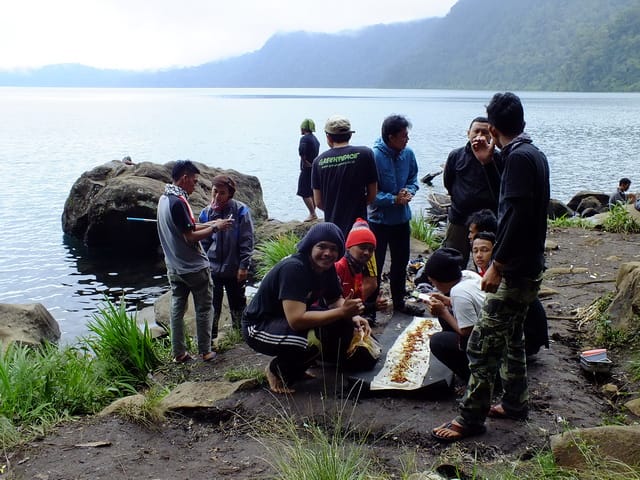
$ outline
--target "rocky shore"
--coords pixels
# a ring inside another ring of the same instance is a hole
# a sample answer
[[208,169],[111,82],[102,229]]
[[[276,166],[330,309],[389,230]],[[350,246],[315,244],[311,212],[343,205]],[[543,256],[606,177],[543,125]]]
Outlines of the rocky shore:
[[[532,413],[528,422],[488,420],[488,434],[449,447],[436,444],[429,436],[431,427],[450,419],[456,412],[456,398],[453,392],[445,391],[430,397],[394,394],[359,395],[331,371],[318,370],[316,379],[304,383],[293,396],[276,397],[262,386],[249,383],[229,385],[223,376],[230,367],[241,365],[266,365],[267,358],[253,352],[241,344],[220,356],[220,360],[212,365],[199,363],[184,366],[168,365],[155,375],[155,381],[168,386],[187,381],[196,389],[198,401],[185,405],[173,404],[164,422],[150,429],[112,414],[78,419],[61,426],[54,432],[9,453],[7,459],[16,478],[66,479],[71,478],[195,478],[205,475],[216,478],[252,479],[267,478],[272,472],[255,427],[284,414],[301,422],[335,419],[340,411],[348,417],[351,429],[367,437],[367,448],[380,464],[381,471],[398,474],[403,470],[400,459],[408,455],[414,457],[416,473],[426,471],[441,463],[454,463],[470,474],[474,461],[487,468],[501,462],[525,459],[550,446],[552,436],[571,429],[599,427],[615,418],[621,424],[636,424],[639,417],[626,405],[637,397],[638,383],[627,371],[630,349],[622,348],[609,351],[615,366],[610,376],[601,377],[588,374],[581,369],[578,359],[581,350],[600,346],[592,343],[589,325],[581,321],[580,312],[601,296],[615,292],[623,265],[640,261],[637,245],[638,236],[570,228],[550,229],[543,303],[549,317],[551,349],[541,351],[529,368]],[[634,441],[637,427],[625,427],[614,436],[608,427],[597,440],[601,448],[616,454],[636,452],[632,447],[620,447],[622,441]],[[563,461],[577,461],[570,448],[556,455]],[[424,246],[414,241],[413,254],[424,253]],[[213,397],[212,392],[223,391],[229,393],[225,398]],[[631,300],[631,310],[637,312],[637,300]],[[586,431],[584,435],[597,435],[600,429]],[[386,317],[379,328],[393,321]]]
[[[634,351],[627,345],[610,348],[609,354],[615,365],[609,375],[593,375],[580,367],[579,354],[582,350],[601,347],[593,334],[600,327],[587,318],[588,307],[604,296],[613,296],[608,312],[612,327],[632,336],[638,330],[640,258],[637,247],[639,234],[608,233],[595,229],[549,228],[546,272],[540,296],[549,319],[551,348],[541,351],[529,366],[531,414],[527,423],[488,419],[488,434],[449,447],[437,444],[429,436],[430,429],[456,415],[457,398],[452,390],[431,391],[427,394],[369,393],[328,367],[318,368],[316,378],[303,383],[292,396],[277,397],[253,380],[231,382],[223,376],[230,368],[264,366],[268,360],[239,343],[212,364],[166,365],[154,374],[153,382],[172,391],[162,401],[166,419],[150,427],[131,422],[121,410],[144,401],[142,394],[119,402],[99,415],[74,419],[50,433],[6,454],[6,471],[16,478],[64,479],[73,478],[195,478],[203,475],[239,479],[268,478],[272,473],[256,424],[269,424],[283,415],[300,423],[321,421],[330,424],[346,415],[349,429],[366,439],[367,449],[387,474],[407,473],[400,458],[413,457],[415,472],[431,471],[434,465],[452,462],[470,472],[474,462],[487,466],[529,458],[537,452],[552,448],[557,463],[579,467],[584,459],[577,450],[573,435],[584,435],[602,451],[632,466],[640,461],[638,420],[640,416],[640,383],[627,367]],[[147,230],[156,226],[128,221],[128,217],[155,218],[155,204],[169,178],[171,163],[129,165],[114,161],[84,173],[75,183],[68,198],[62,220],[65,231],[94,246],[106,244],[121,248],[157,248]],[[232,172],[239,181],[242,200],[251,206],[261,239],[289,230],[303,236],[310,224],[269,220],[257,178]],[[592,217],[595,226],[605,217],[607,195],[596,192],[579,192],[567,205],[553,201],[549,217],[571,216]],[[199,188],[190,199],[195,210],[208,204],[210,179],[221,170],[199,165],[203,172]],[[151,311],[141,316],[151,323],[168,314],[162,300]],[[412,241],[412,258],[429,253],[424,243]],[[378,334],[395,320],[388,314],[379,316]],[[50,326],[39,335],[56,337],[56,329]],[[628,212],[639,222],[640,214],[629,205]],[[108,230],[118,231],[122,234],[105,236]],[[615,428],[606,426],[614,418],[618,424]],[[45,314],[43,325],[52,324]]]

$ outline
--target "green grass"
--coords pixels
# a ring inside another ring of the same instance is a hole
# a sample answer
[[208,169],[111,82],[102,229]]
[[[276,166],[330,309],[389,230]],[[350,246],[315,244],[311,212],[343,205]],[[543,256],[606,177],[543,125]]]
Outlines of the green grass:
[[607,311],[613,300],[616,292],[610,292],[593,301],[588,307],[578,309],[578,315],[580,319],[578,323],[579,328],[586,326],[594,345],[612,349],[629,348],[638,347],[640,343],[640,317],[636,316],[636,321],[632,322],[632,326],[628,329],[621,329],[615,327],[609,314]]
[[167,388],[157,385],[144,392],[144,400],[141,404],[131,403],[126,403],[117,411],[117,415],[129,421],[150,429],[156,429],[165,419],[165,412],[161,407],[162,399],[170,392]]
[[564,215],[554,219],[548,219],[547,223],[548,227],[555,227],[559,228],[568,227],[573,227],[585,229],[593,229],[594,225],[587,219],[577,216],[570,216]]
[[273,429],[265,443],[269,456],[267,460],[276,472],[274,478],[284,480],[368,480],[390,478],[381,474],[370,457],[363,441],[351,440],[349,433],[340,432],[339,421],[332,432],[316,424],[305,422],[298,428],[292,419],[283,415]]
[[270,269],[281,260],[287,256],[296,252],[296,246],[300,239],[298,236],[291,232],[263,241],[255,247],[256,253],[255,255],[257,263],[257,274],[259,278],[263,278]]
[[441,246],[443,239],[437,230],[437,226],[429,222],[421,211],[413,214],[410,220],[411,235],[415,238],[427,244],[433,252]]
[[52,343],[39,348],[15,344],[10,344],[0,359],[0,439],[4,448],[34,434],[42,434],[53,425],[71,415],[94,413],[115,396],[116,390],[111,387],[101,363],[85,351],[72,347],[60,348]]
[[618,203],[611,207],[608,215],[603,224],[603,229],[608,232],[619,233],[640,233],[640,224],[632,216],[625,206],[624,204]]
[[94,335],[84,339],[96,355],[100,359],[106,364],[109,374],[114,378],[118,378],[123,384],[130,384],[135,389],[146,384],[148,374],[161,364],[161,359],[155,350],[150,330],[146,324],[141,329],[137,324],[135,316],[126,312],[124,300],[117,306],[107,300],[104,306],[98,308],[98,312],[88,324],[88,328]]
[[219,340],[216,347],[216,350],[219,354],[232,349],[237,345],[243,343],[242,335],[240,329],[231,327],[223,331],[225,332]]
[[224,372],[224,378],[231,382],[248,379],[255,379],[258,383],[262,384],[266,384],[266,375],[263,369],[244,365],[242,366],[230,368]]

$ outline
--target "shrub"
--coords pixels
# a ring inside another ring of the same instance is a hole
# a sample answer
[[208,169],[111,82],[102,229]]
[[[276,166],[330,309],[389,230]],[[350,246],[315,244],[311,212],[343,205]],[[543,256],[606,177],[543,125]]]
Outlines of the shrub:
[[51,343],[39,348],[33,348],[25,345],[11,344],[0,358],[0,440],[4,447],[17,443],[23,436],[28,436],[33,433],[42,434],[51,426],[70,415],[93,413],[114,397],[116,391],[110,387],[110,381],[94,357],[81,349],[71,347],[59,348]]
[[560,228],[569,227],[573,227],[585,229],[593,229],[593,223],[587,219],[577,216],[572,216],[570,217],[565,214],[560,217],[553,219],[548,219],[548,227],[555,227]]
[[120,385],[125,387],[129,384],[134,392],[137,387],[146,384],[148,374],[161,364],[161,359],[155,350],[149,327],[145,324],[142,330],[138,326],[134,315],[127,314],[124,301],[118,306],[106,300],[106,305],[98,308],[98,313],[93,315],[93,320],[88,323],[88,330],[96,335],[84,339],[102,363],[111,377],[117,379]]
[[256,246],[257,273],[259,278],[263,278],[269,270],[284,258],[296,252],[296,246],[300,239],[298,236],[291,232],[280,235],[262,242]]
[[611,207],[608,215],[603,224],[603,229],[608,232],[617,233],[640,233],[640,224],[631,215],[627,209],[626,206],[620,203],[617,203]]
[[430,249],[434,251],[440,247],[443,239],[441,235],[438,231],[438,227],[430,222],[428,220],[421,211],[418,213],[414,213],[410,221],[411,235],[415,238],[427,244]]

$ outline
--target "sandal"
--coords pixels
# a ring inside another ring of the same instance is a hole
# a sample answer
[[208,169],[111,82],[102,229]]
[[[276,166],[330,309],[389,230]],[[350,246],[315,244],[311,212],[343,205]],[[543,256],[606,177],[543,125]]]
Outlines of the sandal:
[[210,352],[203,354],[201,354],[201,357],[202,361],[207,362],[213,361],[217,356],[216,352],[214,351],[210,351]]
[[472,427],[460,425],[455,419],[436,428],[431,431],[431,436],[436,440],[443,443],[452,443],[470,437],[483,434],[487,431],[485,425],[476,426]]
[[193,357],[187,352],[185,352],[181,354],[174,357],[173,362],[176,363],[187,363],[193,361]]
[[528,411],[514,413],[510,413],[506,411],[501,403],[491,406],[487,415],[488,417],[500,419],[521,420],[526,420],[528,416]]

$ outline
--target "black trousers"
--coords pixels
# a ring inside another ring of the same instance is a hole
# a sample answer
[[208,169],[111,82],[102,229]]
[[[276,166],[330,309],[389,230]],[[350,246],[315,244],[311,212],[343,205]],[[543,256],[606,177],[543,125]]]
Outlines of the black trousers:
[[381,276],[385,261],[387,248],[390,250],[391,262],[389,276],[390,288],[394,309],[401,309],[404,305],[404,298],[406,295],[406,277],[407,267],[410,256],[410,226],[409,222],[396,225],[386,225],[371,222],[370,227],[376,237],[377,244],[375,254],[378,267],[378,285],[380,285]]

